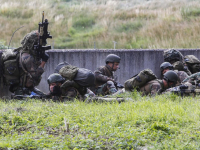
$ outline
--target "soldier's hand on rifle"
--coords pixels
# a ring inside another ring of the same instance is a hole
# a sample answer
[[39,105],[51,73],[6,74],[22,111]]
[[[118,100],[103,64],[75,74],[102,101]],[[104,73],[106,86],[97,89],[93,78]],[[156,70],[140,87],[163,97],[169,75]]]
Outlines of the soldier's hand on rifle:
[[45,52],[41,57],[42,61],[47,62],[49,58],[49,55]]

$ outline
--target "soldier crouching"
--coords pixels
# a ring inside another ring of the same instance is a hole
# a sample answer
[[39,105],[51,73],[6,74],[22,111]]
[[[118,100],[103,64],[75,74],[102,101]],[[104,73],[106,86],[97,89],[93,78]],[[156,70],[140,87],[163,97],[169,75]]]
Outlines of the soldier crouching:
[[113,73],[115,71],[119,68],[120,58],[120,57],[114,54],[110,54],[106,57],[105,61],[106,65],[99,68],[95,71],[95,87],[92,88],[93,92],[98,95],[104,95],[113,94],[117,92],[117,83],[114,78]]
[[[21,42],[22,46],[12,51],[15,56],[14,58],[6,60],[6,52],[2,54],[4,61],[3,59],[4,67],[4,78],[7,85],[10,85],[10,89],[9,87],[10,92],[14,93],[13,98],[17,97],[18,96],[23,97],[23,95],[29,95],[33,91],[38,94],[43,94],[41,95],[45,94],[34,87],[36,86],[40,83],[41,77],[44,71],[44,67],[46,63],[49,58],[48,54],[46,52],[38,57],[34,49],[34,45],[38,42],[39,35],[38,31],[32,31],[25,36]],[[46,43],[43,44],[46,45]]]
[[[68,71],[64,69],[67,66],[65,66],[59,70],[61,70],[62,71],[58,71],[62,74],[55,73],[51,74],[48,78],[47,81],[49,85],[49,90],[50,92],[46,97],[51,99],[55,101],[62,101],[60,102],[67,101],[71,101],[75,99],[77,99],[83,101],[88,97],[91,96],[95,96],[93,92],[88,89],[89,86],[94,84],[94,79],[95,81],[94,75],[90,70],[82,68],[79,68],[78,71],[75,76],[71,79],[70,79],[65,76],[66,77],[61,76],[68,73],[63,73],[63,71]],[[71,66],[70,64],[69,67]]]

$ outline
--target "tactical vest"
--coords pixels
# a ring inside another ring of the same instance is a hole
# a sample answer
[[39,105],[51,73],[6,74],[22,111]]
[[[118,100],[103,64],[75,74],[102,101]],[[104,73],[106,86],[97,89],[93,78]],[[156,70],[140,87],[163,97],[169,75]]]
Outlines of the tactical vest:
[[1,61],[3,69],[3,74],[4,84],[8,85],[15,84],[19,84],[20,80],[20,75],[19,60],[21,47],[20,48],[14,49],[9,49],[5,50],[2,54]]

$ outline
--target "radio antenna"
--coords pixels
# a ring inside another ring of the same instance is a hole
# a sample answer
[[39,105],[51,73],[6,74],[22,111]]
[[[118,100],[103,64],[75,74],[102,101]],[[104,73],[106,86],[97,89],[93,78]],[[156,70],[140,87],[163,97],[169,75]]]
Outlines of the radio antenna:
[[8,48],[9,49],[10,44],[15,33],[15,32],[21,28],[25,27],[23,26],[20,27],[16,30],[15,31],[12,35],[12,36],[9,43]]

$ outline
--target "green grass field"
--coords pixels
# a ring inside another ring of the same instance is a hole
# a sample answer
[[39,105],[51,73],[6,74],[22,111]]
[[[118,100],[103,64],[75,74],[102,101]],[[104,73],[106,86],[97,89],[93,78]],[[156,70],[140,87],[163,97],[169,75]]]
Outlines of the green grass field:
[[199,24],[200,20],[200,5],[199,0],[167,0],[165,1],[155,0],[93,0],[36,0],[32,1],[28,0],[8,0],[0,0],[1,4],[0,9],[0,31],[1,35],[0,42],[0,48],[7,46],[14,31],[23,25],[24,27],[15,33],[10,47],[20,47],[20,41],[26,33],[38,29],[38,23],[41,22],[42,16],[42,11],[45,11],[45,17],[50,21],[49,28],[53,39],[48,41],[54,49],[79,49],[92,48],[103,49],[113,49],[114,45],[113,41],[117,42],[116,47],[118,49],[139,49],[176,48],[200,48],[199,38],[200,40],[200,28]]
[[18,101],[0,101],[0,149],[8,148],[9,149],[128,149],[145,150],[150,149],[189,150],[200,149],[200,105],[199,96],[195,97],[187,97],[183,98],[173,95],[167,95],[157,96],[153,98],[147,97],[142,97],[136,93],[132,93],[131,97],[133,98],[133,101],[121,103],[86,103],[77,101],[64,103],[46,102],[38,100]]

